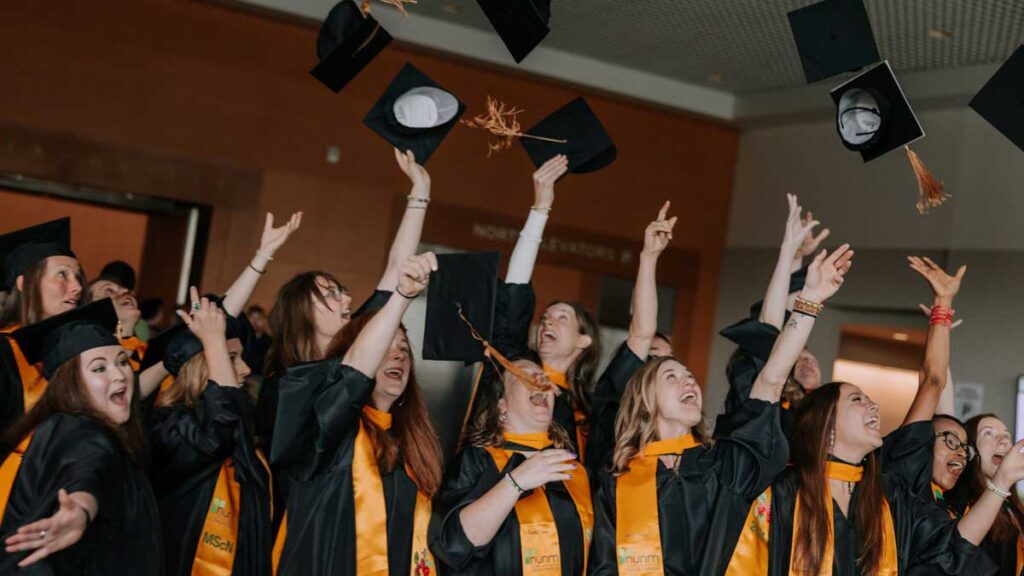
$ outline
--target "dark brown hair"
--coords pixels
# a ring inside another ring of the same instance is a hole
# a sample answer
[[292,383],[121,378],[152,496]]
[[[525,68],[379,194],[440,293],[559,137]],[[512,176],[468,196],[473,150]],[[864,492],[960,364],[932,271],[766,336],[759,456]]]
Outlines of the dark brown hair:
[[9,446],[14,446],[54,414],[61,413],[84,415],[101,424],[108,430],[111,436],[138,466],[144,467],[146,454],[145,435],[142,423],[138,386],[133,389],[129,419],[123,424],[116,424],[92,406],[81,374],[82,368],[80,355],[74,357],[57,368],[48,382],[45,392],[33,408],[13,425],[4,436],[4,443]]
[[[386,473],[393,471],[400,453],[412,473],[413,480],[421,491],[432,497],[440,487],[442,462],[440,444],[415,377],[414,360],[410,353],[410,368],[407,385],[401,396],[391,405],[392,433],[381,429],[366,416],[362,416],[363,425],[372,442],[378,466]],[[353,319],[335,336],[327,350],[326,358],[341,358],[349,350],[359,334],[376,312],[371,312]],[[404,326],[399,329],[406,332]]]
[[[18,324],[25,326],[39,321],[43,319],[42,295],[40,286],[41,280],[45,274],[49,258],[45,258],[25,270],[22,274],[23,279],[21,292],[15,286],[11,288],[0,312],[0,328],[5,328]],[[85,272],[79,267],[77,278],[82,288],[83,303],[87,296]]]
[[591,345],[583,349],[569,368],[566,375],[566,379],[569,386],[570,399],[575,407],[589,414],[591,389],[600,360],[600,336],[599,327],[592,314],[587,311],[579,302],[553,301],[547,308],[559,304],[568,305],[575,313],[579,328],[578,334],[591,337]]
[[[818,574],[823,560],[823,552],[833,514],[832,502],[826,502],[827,482],[825,471],[830,449],[828,442],[831,431],[835,428],[837,407],[843,382],[832,382],[808,393],[799,404],[794,415],[793,429],[801,431],[790,439],[791,457],[799,482],[798,499],[803,516],[800,526],[795,526],[796,534],[791,564],[801,573]],[[863,478],[859,484],[852,516],[857,525],[862,550],[856,560],[862,574],[869,575],[876,574],[883,554],[884,543],[881,511],[885,497],[879,464],[873,451],[865,458]]]
[[325,357],[324,351],[317,349],[313,305],[313,298],[326,306],[326,301],[317,284],[316,279],[321,277],[338,285],[342,292],[347,292],[346,288],[331,274],[323,271],[306,271],[295,276],[281,287],[268,318],[270,328],[271,346],[266,360],[265,373],[267,377],[271,378],[283,372],[285,368],[304,362],[319,360]]

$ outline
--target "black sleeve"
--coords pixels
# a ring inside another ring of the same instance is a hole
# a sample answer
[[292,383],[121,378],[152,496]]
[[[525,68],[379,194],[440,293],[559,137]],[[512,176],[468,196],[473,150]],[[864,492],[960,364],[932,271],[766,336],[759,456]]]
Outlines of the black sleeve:
[[536,297],[532,284],[510,284],[500,283],[498,291],[498,303],[495,308],[501,308],[501,313],[495,313],[496,320],[491,343],[504,355],[513,359],[521,357],[527,351],[529,342],[529,330],[536,306]]
[[[20,375],[13,351],[6,335],[0,335],[0,437],[15,422],[24,414],[24,394]],[[13,447],[7,447],[8,450]]]
[[105,504],[109,507],[111,501],[115,496],[111,491],[120,484],[120,456],[119,451],[107,434],[96,428],[89,426],[74,434],[67,436],[61,441],[60,456],[53,460],[59,463],[57,486],[64,489],[70,494],[76,492],[86,492],[93,495],[99,504],[101,515]]
[[621,398],[630,379],[644,364],[644,360],[636,356],[625,341],[623,342],[607,367],[598,380],[592,396],[592,402],[590,434],[587,448],[586,461],[592,475],[609,465],[615,442],[615,422],[618,414]]
[[616,507],[615,480],[608,471],[603,471],[599,474],[598,487],[595,493],[593,502],[594,510],[594,530],[590,556],[588,563],[588,575],[593,576],[618,576],[618,569],[616,551]]
[[391,291],[376,289],[370,297],[352,314],[352,318],[356,318],[363,315],[376,311],[384,307],[387,303],[392,295]]
[[930,485],[932,473],[933,454],[935,437],[934,427],[931,421],[923,421],[902,426],[891,433],[885,438],[881,450],[881,463],[884,476],[891,482],[895,482],[904,487],[917,497],[926,497],[930,495]]
[[910,559],[908,574],[917,575],[968,575],[975,576],[994,575],[998,573],[998,567],[993,560],[978,547],[966,540],[960,535],[957,525],[957,520],[951,519],[945,511],[935,505],[932,501],[907,494],[909,510],[903,512],[913,515],[910,539],[906,557]]
[[336,360],[327,360],[312,366],[305,366],[298,370],[289,369],[280,382],[277,416],[275,422],[271,460],[274,464],[283,465],[304,462],[304,472],[300,474],[308,476],[333,457],[343,439],[358,423],[362,409],[370,399],[374,386],[373,379],[350,366],[345,365]]
[[725,412],[734,412],[739,411],[744,401],[749,398],[755,380],[769,358],[772,349],[780,331],[773,326],[754,319],[745,319],[722,330],[720,334],[740,347],[728,362],[727,375],[730,385],[727,394]]
[[719,418],[719,427],[726,420],[725,426],[731,430],[729,435],[717,437],[715,446],[711,449],[718,466],[718,476],[721,487],[752,501],[768,487],[785,469],[789,456],[789,446],[780,426],[780,404],[755,399],[746,400],[738,412],[725,414]]

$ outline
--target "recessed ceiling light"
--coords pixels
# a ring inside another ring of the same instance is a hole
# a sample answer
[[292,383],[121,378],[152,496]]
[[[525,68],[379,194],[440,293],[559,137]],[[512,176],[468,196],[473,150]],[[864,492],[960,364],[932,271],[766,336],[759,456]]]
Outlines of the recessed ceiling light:
[[453,2],[449,1],[450,2],[443,2],[440,7],[441,11],[447,14],[456,15],[461,14],[462,10],[460,6]]
[[707,81],[718,84],[725,82],[725,76],[721,73],[712,73],[707,76]]
[[908,341],[909,339],[909,335],[905,333],[894,333],[892,336],[894,340],[901,341]]
[[938,29],[928,29],[927,34],[929,38],[937,40],[947,40],[953,37],[953,32],[948,30]]

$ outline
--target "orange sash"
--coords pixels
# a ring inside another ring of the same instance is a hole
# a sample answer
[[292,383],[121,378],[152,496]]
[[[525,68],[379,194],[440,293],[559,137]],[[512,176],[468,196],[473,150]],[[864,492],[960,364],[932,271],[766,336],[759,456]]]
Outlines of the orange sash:
[[[744,527],[726,571],[726,576],[764,575],[768,573],[768,547],[771,507],[771,487],[753,502]],[[898,572],[897,551],[893,517],[887,501],[883,500],[883,549],[877,576],[896,576]],[[826,477],[849,482],[859,482],[863,474],[863,468],[838,462],[826,462]],[[807,576],[797,569],[796,550],[797,535],[805,521],[802,517],[798,490],[795,505],[793,523],[794,528],[788,575],[793,576]],[[833,523],[829,522],[828,533],[824,548],[819,576],[832,576],[834,545]],[[826,481],[825,499],[829,510],[832,505],[832,498],[829,485]]]
[[[570,396],[569,400],[572,407],[576,434],[575,442],[577,451],[581,462],[584,462],[584,458],[586,453],[586,447],[589,434],[589,426],[586,413],[580,410],[575,406]],[[555,369],[545,364],[543,368],[545,374],[550,381],[566,392],[570,390],[566,374]]]
[[[520,528],[520,534],[523,576],[561,575],[561,562],[558,532],[544,489],[539,486],[528,496],[519,499],[515,507],[515,512]],[[576,507],[582,525],[584,549],[584,573],[586,568],[593,531],[593,508],[588,477],[584,468],[579,466],[570,479],[563,482]],[[549,447],[552,443],[546,433],[531,434],[504,434],[505,440],[539,450]],[[496,447],[486,447],[499,471],[504,469],[514,451]]]
[[241,508],[241,487],[235,476],[235,470],[232,459],[228,457],[222,465],[201,532],[192,567],[192,576],[230,576],[237,547],[238,521]]
[[148,347],[148,343],[141,340],[134,336],[120,339],[120,345],[129,352],[129,362],[133,371],[138,371],[140,367],[140,363]]
[[24,456],[32,439],[33,433],[29,433],[8,456],[0,466],[0,526],[2,523],[10,495]]
[[[23,389],[23,396],[24,412],[27,413],[38,401],[45,391],[48,383],[36,366],[28,363],[16,340],[12,337],[8,338],[18,369]],[[17,324],[4,329],[0,333],[9,334],[21,327]]]
[[660,455],[681,455],[684,450],[702,445],[691,434],[680,437],[648,443],[643,449],[642,454],[635,456],[629,463],[629,470],[616,479],[616,542],[619,574],[625,576],[660,576],[664,574],[656,475]]

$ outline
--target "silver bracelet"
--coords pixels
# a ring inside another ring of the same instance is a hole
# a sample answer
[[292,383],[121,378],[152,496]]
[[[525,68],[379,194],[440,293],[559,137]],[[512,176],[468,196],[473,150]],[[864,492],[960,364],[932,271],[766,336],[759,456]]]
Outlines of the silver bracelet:
[[1011,496],[1011,492],[1002,490],[996,486],[988,479],[986,479],[986,489],[1003,499],[1005,499]]
[[517,491],[519,495],[525,494],[525,490],[523,490],[521,486],[514,480],[510,473],[506,473],[505,478],[509,485],[513,487]]

